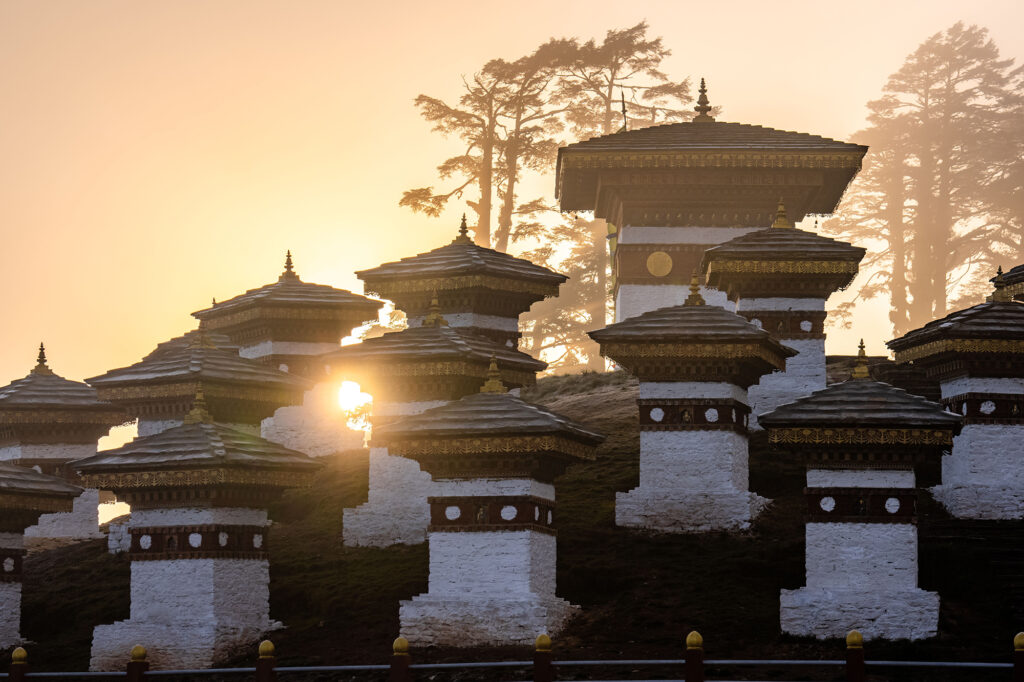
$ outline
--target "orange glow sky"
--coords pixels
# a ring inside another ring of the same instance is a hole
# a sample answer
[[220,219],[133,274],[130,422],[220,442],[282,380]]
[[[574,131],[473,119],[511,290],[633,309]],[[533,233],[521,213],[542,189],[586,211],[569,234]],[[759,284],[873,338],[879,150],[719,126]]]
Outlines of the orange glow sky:
[[[403,189],[433,183],[433,167],[455,147],[429,131],[411,103],[420,92],[452,99],[461,76],[493,57],[517,58],[551,36],[594,37],[646,18],[674,53],[665,66],[674,78],[707,76],[712,102],[725,108],[720,118],[845,138],[862,126],[865,102],[878,96],[886,78],[921,41],[959,19],[987,26],[1005,56],[1024,58],[1024,3],[1017,1],[712,2],[528,1],[513,3],[443,0],[418,3],[236,0],[149,2],[134,0],[4,0],[0,5],[0,295],[3,306],[0,383],[22,376],[31,368],[38,340],[45,340],[54,370],[76,380],[137,361],[158,342],[192,328],[191,311],[276,279],[288,247],[303,279],[362,291],[352,271],[438,246],[453,235],[461,204],[439,221],[412,214],[396,205]],[[854,331],[831,334],[828,352],[853,352],[858,335],[867,337],[869,352],[880,353],[889,334],[884,303],[859,310]],[[538,190],[554,192],[549,178]]]

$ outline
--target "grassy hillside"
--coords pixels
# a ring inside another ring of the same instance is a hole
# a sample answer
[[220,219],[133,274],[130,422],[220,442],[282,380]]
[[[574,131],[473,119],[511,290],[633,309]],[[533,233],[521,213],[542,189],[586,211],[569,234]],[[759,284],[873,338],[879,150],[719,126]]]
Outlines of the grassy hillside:
[[[691,628],[703,633],[708,658],[841,658],[842,644],[781,636],[778,627],[778,590],[803,584],[802,468],[765,452],[759,441],[754,443],[751,461],[751,487],[775,501],[748,534],[653,535],[614,527],[614,494],[637,485],[636,383],[621,372],[545,378],[523,398],[542,403],[609,435],[595,462],[575,466],[558,481],[559,519],[558,585],[561,596],[582,607],[582,612],[556,640],[557,658],[672,658],[681,656],[682,639]],[[271,635],[285,664],[384,663],[398,629],[398,601],[427,590],[427,546],[355,549],[342,547],[342,510],[366,499],[367,459],[365,451],[352,451],[330,458],[311,489],[291,491],[271,510],[272,615],[288,627]],[[31,556],[26,564],[23,634],[40,643],[31,649],[38,669],[86,669],[92,626],[128,616],[128,561],[105,554],[101,543],[93,542]],[[1012,635],[1024,626],[1013,622],[1005,591],[990,579],[989,556],[975,545],[930,539],[922,532],[922,587],[942,593],[940,636],[926,643],[869,643],[869,658],[910,658],[922,660],[1009,660]],[[414,650],[417,661],[523,659],[526,650]],[[750,672],[748,679],[837,679],[836,671],[769,670]],[[887,670],[879,679],[977,680],[1008,679],[1008,674],[898,676]],[[714,673],[718,679],[742,679],[742,670]],[[942,516],[926,499],[923,510],[930,519]],[[478,671],[459,679],[491,679]],[[568,670],[563,679],[588,679]]]

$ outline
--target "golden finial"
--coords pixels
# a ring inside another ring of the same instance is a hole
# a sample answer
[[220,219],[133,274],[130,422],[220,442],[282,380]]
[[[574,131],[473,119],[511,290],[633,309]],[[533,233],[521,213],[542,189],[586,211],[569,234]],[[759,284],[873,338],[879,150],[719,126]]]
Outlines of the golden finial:
[[687,650],[698,650],[703,648],[703,639],[699,632],[693,629],[687,636],[685,641]]
[[468,234],[468,227],[465,212],[462,217],[458,236],[453,240],[452,244],[474,244],[473,239]]
[[11,658],[12,665],[26,665],[28,657],[27,652],[24,648],[19,646],[12,651]]
[[262,659],[273,658],[275,654],[275,648],[273,644],[270,640],[263,640],[258,647],[258,656]]
[[496,360],[496,356],[492,354],[486,376],[487,378],[480,390],[481,393],[488,393],[505,394],[507,390],[500,377],[500,372]]
[[866,354],[864,341],[861,338],[855,366],[850,377],[853,379],[869,379],[870,375],[868,369],[868,359]]
[[212,297],[212,301],[211,305],[214,306],[218,305],[215,297]]
[[848,649],[863,649],[863,636],[858,630],[851,630],[846,637],[846,644]]
[[989,302],[999,302],[1004,303],[1012,301],[1012,297],[1007,289],[1001,266],[998,266],[996,276],[992,279],[994,287],[993,292],[988,299]]
[[136,644],[130,651],[130,658],[131,662],[145,662],[147,659],[147,651],[142,645]]
[[298,276],[294,271],[292,256],[290,250],[287,249],[283,273],[279,276],[279,281],[294,280],[299,280]]
[[31,371],[32,374],[39,375],[54,375],[53,371],[47,366],[47,360],[44,345],[41,341],[37,357],[37,364]]
[[1016,634],[1013,641],[1014,649],[1016,651],[1024,651],[1024,631],[1023,631]]
[[787,217],[784,202],[781,196],[778,203],[776,217],[771,226],[773,228],[791,228],[795,226],[790,222]]
[[697,272],[695,269],[692,274],[690,286],[690,293],[683,305],[690,306],[701,306],[705,305],[705,301],[701,295],[700,290],[700,286]]
[[213,418],[209,412],[201,382],[197,387],[193,402],[192,407],[183,420],[183,424],[213,423]]
[[439,303],[437,292],[435,291],[432,298],[426,315],[422,323],[422,327],[433,327],[448,326],[447,320],[442,316]]
[[542,633],[535,639],[535,650],[541,652],[550,652],[552,649],[552,640],[546,633]]
[[396,656],[409,656],[409,643],[407,639],[399,635],[393,642],[393,654]]
[[702,76],[699,92],[698,104],[694,108],[698,115],[693,118],[693,122],[713,122],[714,118],[708,114],[712,108],[709,104],[705,80]]

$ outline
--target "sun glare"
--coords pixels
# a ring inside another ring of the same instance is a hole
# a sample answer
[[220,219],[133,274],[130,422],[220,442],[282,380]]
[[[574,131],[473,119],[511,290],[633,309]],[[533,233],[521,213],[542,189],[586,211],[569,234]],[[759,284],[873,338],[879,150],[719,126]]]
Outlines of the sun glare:
[[352,381],[344,381],[341,386],[339,392],[339,405],[344,412],[350,412],[354,411],[370,402],[373,398],[369,394],[362,392],[359,384]]

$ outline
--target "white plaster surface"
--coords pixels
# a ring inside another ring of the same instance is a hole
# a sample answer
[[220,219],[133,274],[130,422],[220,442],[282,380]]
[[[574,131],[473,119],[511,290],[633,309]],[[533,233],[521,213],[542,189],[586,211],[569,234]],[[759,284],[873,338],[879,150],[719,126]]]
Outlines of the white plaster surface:
[[821,312],[825,311],[825,299],[817,298],[797,298],[767,297],[765,298],[748,298],[740,299],[737,303],[736,309],[745,313],[753,311],[777,312],[782,311],[798,311]]
[[[506,317],[468,312],[455,313],[449,312],[442,315],[450,327],[473,327],[510,332],[519,332],[519,317]],[[422,326],[425,316],[408,317],[408,324],[410,328]]]
[[946,398],[968,393],[1024,394],[1024,378],[993,378],[962,377],[940,382],[941,397]]
[[369,456],[369,478],[368,501],[361,506],[343,510],[343,541],[346,546],[369,546],[384,547],[396,544],[419,544],[425,540],[430,517],[427,497],[433,494],[430,475],[421,470],[417,461],[387,454],[387,449],[370,447]]
[[[690,294],[688,285],[662,284],[655,285],[623,284],[618,286],[615,302],[615,321],[618,322],[656,309],[682,305]],[[730,311],[735,311],[735,305],[729,301],[725,292],[702,286],[701,292],[706,304],[718,306]]]
[[942,484],[931,489],[933,495],[956,518],[1003,520],[1024,519],[1024,425],[1002,424],[967,424],[954,439],[951,454],[942,458]]
[[347,424],[347,417],[339,405],[339,386],[334,382],[322,382],[305,393],[302,405],[281,407],[276,410],[273,416],[262,420],[260,435],[266,439],[315,457],[327,456],[343,450],[361,447],[365,436],[364,432],[351,429]]
[[555,500],[555,489],[552,484],[544,483],[531,479],[443,479],[434,482],[430,494],[434,496],[488,496],[529,495],[550,500]]
[[898,590],[872,589],[831,589],[806,587],[793,590],[782,590],[780,596],[780,626],[784,633],[799,636],[809,636],[820,639],[845,637],[850,630],[858,629],[866,640],[879,639],[901,639],[918,640],[934,637],[937,633],[940,600],[938,593],[912,588]]
[[738,386],[725,382],[639,382],[639,399],[646,399],[709,398],[718,399],[733,399],[746,404],[748,399],[748,391]]
[[131,540],[130,527],[128,523],[128,517],[114,520],[109,523],[108,528],[107,543],[108,553],[113,554],[128,552],[131,547]]
[[0,447],[0,461],[7,461],[25,459],[36,459],[53,460],[59,462],[66,462],[89,457],[96,454],[97,449],[95,443],[77,444],[64,443],[66,444],[16,444]]
[[284,355],[317,356],[340,349],[340,337],[338,343],[310,342],[286,341],[276,341],[266,340],[256,344],[241,347],[238,354],[242,357],[252,359],[272,355]]
[[695,430],[691,431],[643,431],[640,435],[640,485],[631,491],[616,494],[616,524],[622,526],[637,527],[669,532],[700,532],[746,528],[769,501],[748,491],[748,445],[746,437],[730,431]]
[[718,245],[762,228],[741,227],[737,228],[724,227],[674,226],[638,226],[626,225],[619,229],[617,240],[619,244],[699,244]]
[[174,508],[134,509],[130,515],[128,524],[130,528],[187,525],[206,525],[210,524],[233,525],[253,525],[260,526],[268,524],[266,511],[261,509],[234,507],[213,507],[209,508]]
[[554,536],[534,531],[506,531],[502,532],[435,532],[430,534],[430,575],[428,592],[401,603],[400,612],[401,633],[416,645],[442,645],[465,646],[485,644],[531,644],[541,632],[555,633],[560,630],[576,608],[555,596],[556,540]]
[[787,358],[785,371],[768,374],[761,377],[759,383],[751,386],[749,392],[751,411],[749,426],[750,430],[762,430],[757,421],[757,416],[773,410],[780,406],[827,387],[825,345],[825,339],[792,339],[782,338],[781,343],[799,353],[795,356]]
[[808,487],[842,487],[915,488],[915,475],[913,470],[879,469],[818,469],[812,468],[807,470],[806,481]]
[[0,650],[17,645],[22,643],[20,632],[21,600],[22,588],[21,582],[0,582]]
[[385,417],[414,415],[419,414],[429,409],[447,404],[450,401],[438,400],[433,401],[424,401],[401,403],[382,403],[373,405],[373,415]]
[[103,534],[99,530],[98,510],[99,502],[99,490],[87,489],[73,501],[73,508],[71,512],[54,513],[41,515],[36,525],[28,527],[25,531],[25,537],[29,539],[45,539],[78,540],[102,538]]

